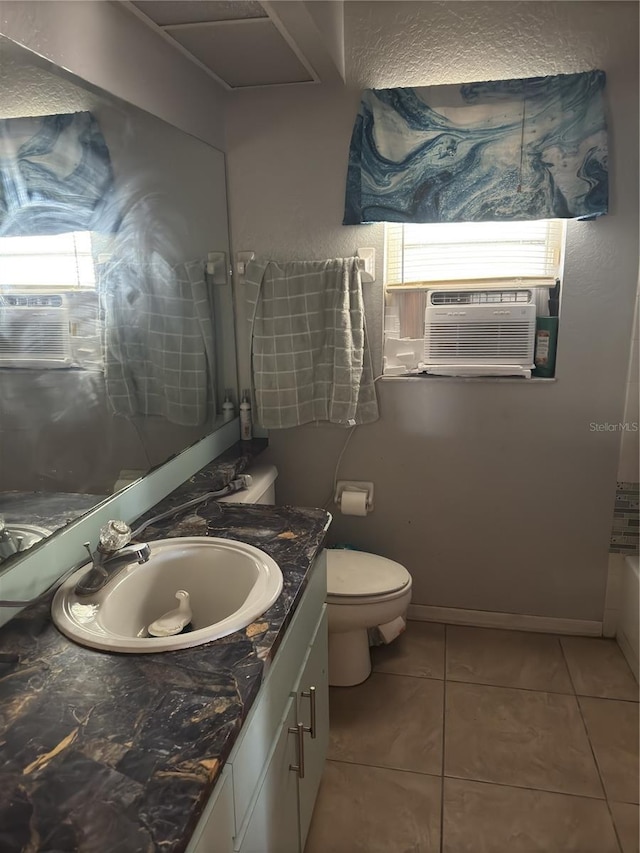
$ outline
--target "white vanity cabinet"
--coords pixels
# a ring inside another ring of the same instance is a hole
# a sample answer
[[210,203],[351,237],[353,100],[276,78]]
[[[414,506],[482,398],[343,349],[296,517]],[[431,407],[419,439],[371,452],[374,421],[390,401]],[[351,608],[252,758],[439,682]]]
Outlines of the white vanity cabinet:
[[309,646],[297,691],[298,703],[297,723],[302,722],[304,727],[304,777],[298,780],[299,803],[300,849],[304,848],[328,749],[329,731],[328,654],[326,605],[324,605],[313,642]]
[[246,829],[237,840],[240,853],[264,853],[270,851],[281,853],[298,853],[300,848],[298,818],[298,789],[297,770],[293,769],[297,761],[295,741],[297,737],[296,730],[296,702],[292,696],[287,705],[287,713],[266,765],[265,772],[259,783],[256,800],[251,804]]
[[194,832],[187,850],[199,853],[233,853],[234,814],[232,781],[230,771],[225,767],[216,784],[215,789]]
[[306,589],[237,740],[187,849],[190,853],[302,853],[308,830],[327,751],[329,727],[328,704],[328,670],[326,596],[326,559],[323,551],[315,561]]

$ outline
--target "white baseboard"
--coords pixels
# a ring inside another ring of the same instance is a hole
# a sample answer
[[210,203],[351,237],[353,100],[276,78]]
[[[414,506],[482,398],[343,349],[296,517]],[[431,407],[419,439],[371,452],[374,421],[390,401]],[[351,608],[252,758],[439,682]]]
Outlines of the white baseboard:
[[638,649],[640,645],[640,632],[638,603],[640,599],[640,583],[638,557],[628,555],[622,565],[620,584],[620,607],[616,638],[623,653],[637,680],[639,673],[639,660]]
[[633,673],[637,682],[639,679],[640,662],[637,651],[633,647],[631,643],[624,632],[619,632],[616,637],[617,642]]
[[496,628],[558,634],[590,636],[602,636],[602,621],[597,621],[485,611],[412,604],[408,608],[407,619],[418,621],[430,621],[458,625]]

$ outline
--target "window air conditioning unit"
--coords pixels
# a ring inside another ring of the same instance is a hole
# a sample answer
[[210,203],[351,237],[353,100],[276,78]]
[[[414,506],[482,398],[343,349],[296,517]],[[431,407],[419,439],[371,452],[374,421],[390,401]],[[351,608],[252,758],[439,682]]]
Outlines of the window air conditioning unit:
[[37,293],[22,294],[0,294],[0,367],[12,367],[41,368],[62,367],[72,364],[70,339],[68,303],[65,295]]
[[533,367],[536,320],[536,304],[531,290],[501,287],[465,290],[428,290],[425,318],[424,361],[420,368],[431,374],[455,376],[521,376],[529,378]]

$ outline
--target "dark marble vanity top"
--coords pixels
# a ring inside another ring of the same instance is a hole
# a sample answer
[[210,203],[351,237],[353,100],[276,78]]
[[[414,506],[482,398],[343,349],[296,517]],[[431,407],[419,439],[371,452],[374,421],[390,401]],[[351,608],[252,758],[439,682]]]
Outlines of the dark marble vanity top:
[[[180,535],[207,535],[238,539],[263,549],[279,563],[284,577],[284,589],[276,604],[248,628],[203,646],[180,651],[143,655],[113,654],[82,648],[60,634],[51,621],[48,602],[26,609],[0,630],[0,852],[128,853],[184,850],[302,595],[313,560],[323,544],[330,516],[325,510],[209,502],[145,530],[143,540]],[[146,515],[152,516],[212,486],[206,468]]]

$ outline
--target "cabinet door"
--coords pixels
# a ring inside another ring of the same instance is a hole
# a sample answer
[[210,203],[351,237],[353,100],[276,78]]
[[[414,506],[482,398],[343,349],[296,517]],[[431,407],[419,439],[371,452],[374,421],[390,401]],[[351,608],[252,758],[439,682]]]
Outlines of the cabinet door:
[[288,731],[297,725],[295,700],[290,697],[279,736],[275,742],[267,763],[265,772],[259,783],[259,791],[256,799],[252,806],[247,827],[241,838],[239,850],[243,853],[299,853],[299,836],[297,772],[289,768],[299,762],[297,735]]
[[269,670],[258,695],[228,760],[233,768],[233,780],[236,829],[239,837],[243,832],[258,785],[267,763],[275,741],[279,735],[287,703],[293,691],[297,690],[301,673],[313,639],[326,597],[326,558],[323,553],[316,560],[306,589]]
[[299,781],[300,836],[300,849],[304,850],[307,835],[328,749],[329,729],[328,657],[327,617],[325,605],[301,675],[298,691],[298,720],[304,723],[305,727],[311,728],[311,717],[312,701],[315,705],[314,737],[309,733],[304,734],[305,774]]
[[233,791],[229,771],[225,768],[206,807],[202,817],[187,848],[187,853],[233,853],[234,818]]

